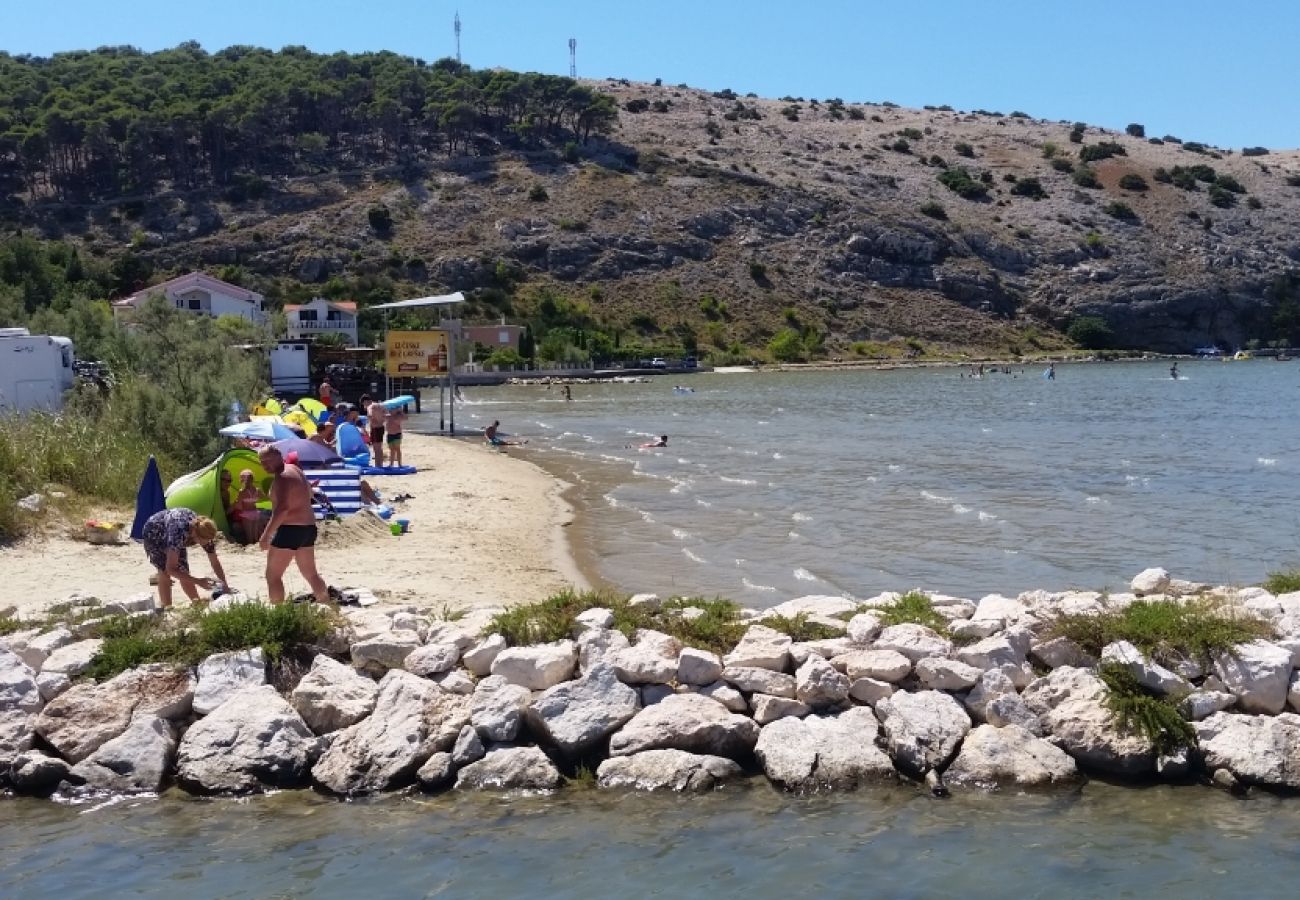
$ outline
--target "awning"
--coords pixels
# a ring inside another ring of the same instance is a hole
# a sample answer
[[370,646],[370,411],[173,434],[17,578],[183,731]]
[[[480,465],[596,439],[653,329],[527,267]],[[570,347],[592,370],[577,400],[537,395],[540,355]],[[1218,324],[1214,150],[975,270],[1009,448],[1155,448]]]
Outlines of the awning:
[[461,303],[466,300],[462,292],[456,292],[452,294],[412,299],[371,306],[370,310],[387,310],[445,306]]

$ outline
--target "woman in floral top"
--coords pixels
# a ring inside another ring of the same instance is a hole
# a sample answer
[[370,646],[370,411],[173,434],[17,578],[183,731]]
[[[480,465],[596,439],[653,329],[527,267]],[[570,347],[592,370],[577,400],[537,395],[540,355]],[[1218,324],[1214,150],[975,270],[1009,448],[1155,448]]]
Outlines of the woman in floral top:
[[[204,603],[199,598],[198,589],[210,589],[218,584],[225,584],[226,578],[215,548],[217,529],[212,521],[188,509],[178,508],[164,510],[153,515],[146,522],[143,532],[143,547],[150,562],[158,571],[158,590],[160,606],[168,609],[172,606],[171,586],[174,578],[193,603]],[[190,574],[186,548],[197,544],[202,547],[217,578],[195,578]]]

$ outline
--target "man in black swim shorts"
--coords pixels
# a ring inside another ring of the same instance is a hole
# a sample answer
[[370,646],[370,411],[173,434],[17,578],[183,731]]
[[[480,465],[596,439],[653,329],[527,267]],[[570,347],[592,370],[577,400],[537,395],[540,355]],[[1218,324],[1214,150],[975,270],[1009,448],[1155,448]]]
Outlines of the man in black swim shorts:
[[302,471],[296,465],[286,464],[279,450],[272,446],[265,446],[258,454],[264,470],[275,477],[271,487],[272,515],[259,543],[267,553],[266,574],[269,600],[273,605],[282,603],[285,598],[283,575],[292,561],[310,585],[317,603],[330,603],[329,589],[317,571],[314,550],[317,532],[312,504],[312,490]]

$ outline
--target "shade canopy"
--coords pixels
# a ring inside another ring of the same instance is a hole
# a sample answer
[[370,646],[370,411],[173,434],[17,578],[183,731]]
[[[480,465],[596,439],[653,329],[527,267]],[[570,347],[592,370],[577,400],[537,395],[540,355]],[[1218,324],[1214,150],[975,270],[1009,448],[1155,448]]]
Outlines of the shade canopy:
[[299,437],[290,428],[278,420],[267,419],[263,418],[257,421],[244,422],[222,428],[219,433],[223,436],[271,441]]
[[448,295],[434,296],[406,300],[372,306],[368,309],[375,310],[389,310],[447,306],[464,302],[465,298],[462,292],[456,292]]

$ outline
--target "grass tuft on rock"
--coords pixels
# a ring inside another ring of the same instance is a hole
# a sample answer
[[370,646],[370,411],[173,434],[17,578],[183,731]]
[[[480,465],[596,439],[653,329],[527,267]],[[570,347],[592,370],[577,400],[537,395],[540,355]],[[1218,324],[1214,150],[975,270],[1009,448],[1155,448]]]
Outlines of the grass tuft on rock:
[[7,616],[0,616],[0,636],[8,635],[21,630],[25,627],[24,623],[15,618]]
[[1266,590],[1276,595],[1300,591],[1300,568],[1291,568],[1285,570],[1270,572],[1262,587]]
[[1151,742],[1160,753],[1169,754],[1181,748],[1193,748],[1196,743],[1195,729],[1183,717],[1174,702],[1156,695],[1144,688],[1124,665],[1107,663],[1101,666],[1099,675],[1107,689],[1105,704],[1119,728],[1127,733],[1144,737]]
[[876,612],[880,618],[882,625],[887,626],[912,623],[926,626],[940,634],[946,635],[948,631],[948,621],[934,609],[931,599],[926,595],[918,591],[911,591],[899,597],[892,605],[879,608]]
[[1273,629],[1267,622],[1251,614],[1232,609],[1208,598],[1181,602],[1166,600],[1138,600],[1121,609],[1097,614],[1063,615],[1050,624],[1050,634],[1071,639],[1091,655],[1098,656],[1106,645],[1118,641],[1129,641],[1149,657],[1167,665],[1189,658],[1207,663],[1214,654],[1230,650],[1236,644],[1273,636]]
[[844,631],[818,622],[810,621],[808,612],[800,612],[793,616],[769,615],[759,619],[758,623],[784,633],[796,641],[810,641],[843,637]]

